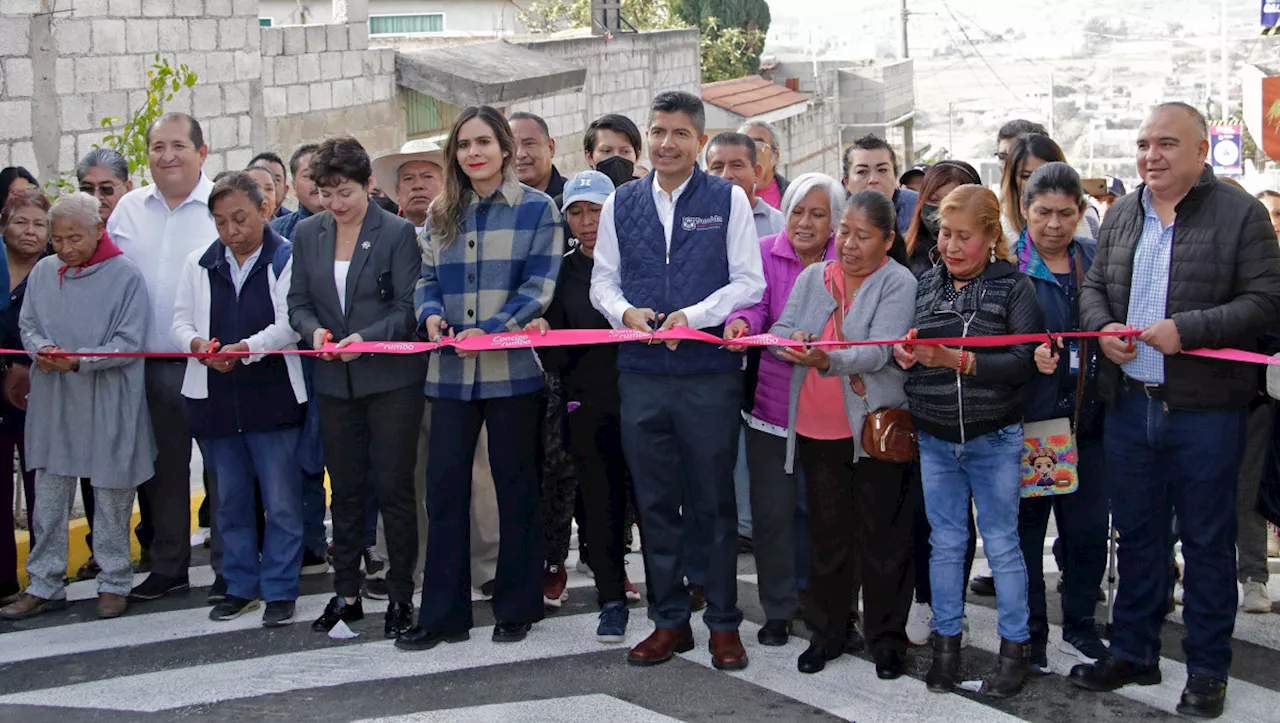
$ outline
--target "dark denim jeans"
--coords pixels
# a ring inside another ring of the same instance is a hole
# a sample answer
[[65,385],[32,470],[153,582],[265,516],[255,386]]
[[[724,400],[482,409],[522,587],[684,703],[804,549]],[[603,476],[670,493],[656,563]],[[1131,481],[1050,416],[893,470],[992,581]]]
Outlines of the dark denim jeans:
[[1020,505],[1018,529],[1022,552],[1028,570],[1028,601],[1030,613],[1030,629],[1033,640],[1047,640],[1049,629],[1043,566],[1043,545],[1050,513],[1055,514],[1062,551],[1061,566],[1063,578],[1062,610],[1064,628],[1093,625],[1097,590],[1105,571],[1107,560],[1108,504],[1108,485],[1106,461],[1101,440],[1080,441],[1077,448],[1080,483],[1077,490],[1072,494],[1022,499]]
[[[202,440],[202,447],[208,454],[214,470],[214,483],[218,485],[217,522],[222,538],[222,574],[226,580],[229,594],[251,600],[260,598],[268,602],[294,600],[298,597],[303,531],[301,473],[295,459],[299,428],[290,428],[277,431],[239,435]],[[255,477],[262,492],[266,523],[260,554],[256,516]]]
[[1119,534],[1118,567],[1120,583],[1114,607],[1111,651],[1117,657],[1141,664],[1157,664],[1161,647],[1160,632],[1167,610],[1172,539],[1171,516],[1176,512],[1186,565],[1184,575],[1186,636],[1183,641],[1188,673],[1227,679],[1232,655],[1230,646],[1237,604],[1235,540],[1236,526],[1235,504],[1237,475],[1245,433],[1245,411],[1210,413],[1166,410],[1161,402],[1149,399],[1143,392],[1122,386],[1106,421],[1105,445],[1115,525]]

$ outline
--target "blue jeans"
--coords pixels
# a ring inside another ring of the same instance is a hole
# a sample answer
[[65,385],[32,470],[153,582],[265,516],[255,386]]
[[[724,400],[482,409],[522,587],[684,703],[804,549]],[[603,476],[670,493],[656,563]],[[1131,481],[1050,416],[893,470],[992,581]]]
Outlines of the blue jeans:
[[1149,399],[1143,392],[1122,386],[1107,417],[1104,444],[1112,486],[1113,514],[1120,541],[1117,555],[1120,584],[1114,606],[1111,652],[1117,657],[1140,664],[1157,664],[1161,653],[1160,631],[1166,614],[1170,580],[1171,516],[1176,513],[1186,567],[1184,574],[1184,621],[1187,633],[1183,641],[1188,673],[1227,679],[1232,656],[1231,646],[1237,603],[1235,542],[1237,523],[1235,509],[1238,467],[1244,444],[1246,412],[1206,412],[1166,411],[1161,402]]
[[326,493],[324,483],[324,475],[308,475],[302,472],[303,547],[315,555],[325,557],[328,551],[328,544],[324,522],[326,511]]
[[[269,432],[238,435],[203,440],[203,446],[212,460],[218,492],[217,520],[223,543],[222,574],[227,583],[228,594],[247,599],[262,599],[266,602],[292,600],[298,598],[303,528],[301,478],[295,455],[299,431],[297,427]],[[254,487],[255,475],[261,490],[266,519],[263,544],[259,555]]]
[[933,631],[947,637],[961,634],[964,611],[965,564],[970,496],[977,508],[977,527],[983,538],[985,555],[991,568],[997,592],[998,631],[1001,638],[1014,642],[1029,641],[1028,620],[1027,575],[1018,535],[1021,454],[1023,447],[1023,430],[1020,422],[959,444],[940,439],[920,430],[919,439],[923,490],[931,532],[930,580],[932,591]]

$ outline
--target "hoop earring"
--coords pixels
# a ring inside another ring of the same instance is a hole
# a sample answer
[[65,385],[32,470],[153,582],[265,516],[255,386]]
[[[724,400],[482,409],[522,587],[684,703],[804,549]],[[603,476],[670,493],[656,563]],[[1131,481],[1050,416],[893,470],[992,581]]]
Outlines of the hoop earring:
[[995,246],[994,243],[991,247],[990,258],[990,262],[995,263],[997,259],[996,258]]

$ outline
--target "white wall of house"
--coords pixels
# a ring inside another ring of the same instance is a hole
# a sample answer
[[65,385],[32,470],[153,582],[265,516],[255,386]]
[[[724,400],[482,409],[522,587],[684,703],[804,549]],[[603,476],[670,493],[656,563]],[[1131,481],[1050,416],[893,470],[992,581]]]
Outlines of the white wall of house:
[[[437,34],[443,37],[503,37],[524,32],[524,26],[517,20],[517,14],[528,0],[413,0],[369,0],[368,5],[370,17],[390,15],[443,14],[443,31]],[[305,13],[305,24],[323,24],[332,22],[332,4],[330,0],[260,0],[259,16],[271,19],[274,26],[304,23],[302,17]]]

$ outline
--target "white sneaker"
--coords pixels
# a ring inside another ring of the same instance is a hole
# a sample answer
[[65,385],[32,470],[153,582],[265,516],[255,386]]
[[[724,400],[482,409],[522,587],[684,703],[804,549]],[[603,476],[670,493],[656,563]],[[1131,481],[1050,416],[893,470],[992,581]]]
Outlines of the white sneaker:
[[1258,614],[1272,612],[1272,605],[1266,585],[1260,582],[1251,581],[1243,583],[1243,599],[1241,607],[1244,612]]
[[962,628],[961,649],[969,647],[970,637],[970,626],[966,615],[962,619]]
[[926,603],[914,602],[910,610],[906,628],[906,634],[911,644],[917,646],[923,646],[928,643],[931,632],[932,611],[930,605]]
[[584,560],[580,559],[575,563],[575,571],[590,578],[594,578],[594,574],[589,565],[586,564]]

